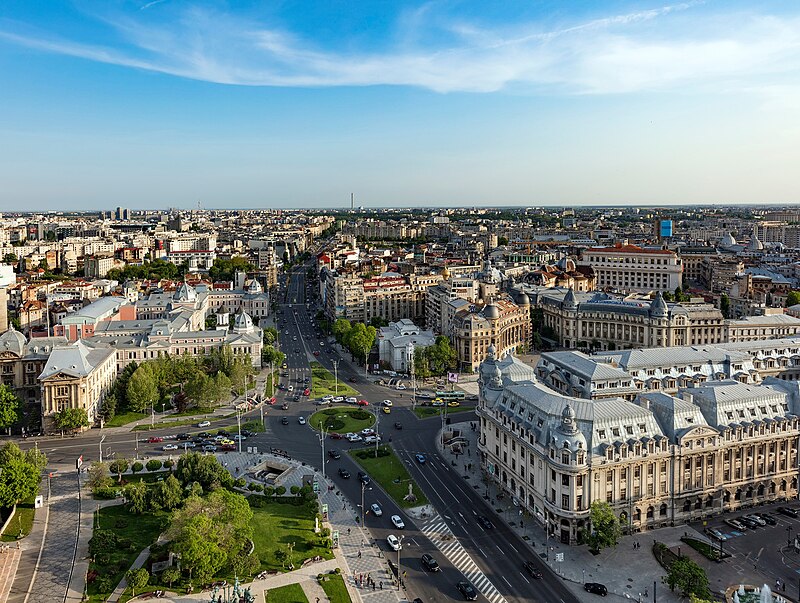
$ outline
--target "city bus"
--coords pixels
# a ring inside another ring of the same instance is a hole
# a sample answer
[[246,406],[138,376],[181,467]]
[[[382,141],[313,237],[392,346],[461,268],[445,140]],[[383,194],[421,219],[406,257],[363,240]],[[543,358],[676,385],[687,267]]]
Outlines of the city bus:
[[440,398],[446,402],[448,401],[455,400],[457,401],[464,400],[466,395],[464,391],[436,391],[436,398]]

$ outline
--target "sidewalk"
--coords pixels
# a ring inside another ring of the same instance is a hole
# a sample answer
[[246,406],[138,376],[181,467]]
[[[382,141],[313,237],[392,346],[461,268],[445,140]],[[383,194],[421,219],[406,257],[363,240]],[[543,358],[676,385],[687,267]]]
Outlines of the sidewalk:
[[[544,527],[529,516],[524,518],[520,515],[521,510],[513,504],[507,495],[501,500],[496,499],[500,490],[491,482],[484,482],[477,453],[477,441],[478,431],[471,431],[469,422],[451,423],[449,428],[459,430],[467,441],[467,457],[463,454],[457,456],[441,449],[441,436],[436,439],[443,459],[456,462],[462,475],[472,485],[481,484],[480,491],[487,492],[496,513],[495,520],[504,522],[527,542],[531,552],[537,556],[565,581],[576,596],[581,600],[594,601],[597,595],[587,595],[581,586],[586,582],[600,582],[606,585],[610,596],[627,600],[652,600],[655,581],[659,603],[678,603],[682,599],[662,583],[661,579],[665,572],[650,552],[654,537],[670,547],[680,545],[680,538],[685,532],[694,530],[684,525],[622,537],[615,549],[605,549],[598,555],[592,555],[586,546],[567,546],[552,538],[547,539]],[[556,561],[562,554],[564,561]]]

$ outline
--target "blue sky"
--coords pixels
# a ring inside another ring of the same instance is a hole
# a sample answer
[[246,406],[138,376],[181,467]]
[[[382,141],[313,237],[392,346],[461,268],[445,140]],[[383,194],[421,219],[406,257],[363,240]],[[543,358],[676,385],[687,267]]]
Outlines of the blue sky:
[[205,207],[331,207],[348,205],[350,192],[365,206],[800,203],[800,5],[796,2],[586,2],[505,0],[404,2],[273,1],[234,2],[159,0],[47,2],[4,0],[0,14],[0,210],[192,207],[200,200]]

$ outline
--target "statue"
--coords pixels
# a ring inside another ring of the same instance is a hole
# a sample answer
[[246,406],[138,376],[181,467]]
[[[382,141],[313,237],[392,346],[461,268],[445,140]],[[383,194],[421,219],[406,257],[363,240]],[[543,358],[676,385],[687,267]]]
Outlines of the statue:
[[217,595],[219,588],[215,586],[212,591],[211,597],[209,603],[217,603],[218,600]]
[[255,599],[253,595],[251,594],[250,587],[247,587],[244,593],[244,597],[245,603],[255,603]]

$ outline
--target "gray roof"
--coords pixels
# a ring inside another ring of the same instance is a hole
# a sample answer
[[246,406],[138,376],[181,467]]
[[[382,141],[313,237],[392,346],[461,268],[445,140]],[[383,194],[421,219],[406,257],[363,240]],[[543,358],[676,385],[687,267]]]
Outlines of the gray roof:
[[51,353],[39,379],[44,380],[56,374],[62,373],[76,377],[85,377],[110,356],[115,356],[115,351],[111,347],[97,348],[88,347],[83,341],[79,340],[71,345],[55,347]]
[[127,299],[122,297],[102,297],[66,318],[84,317],[96,320],[110,313],[115,313],[123,304],[127,303]]
[[566,368],[588,380],[601,380],[624,379],[629,380],[631,377],[627,372],[603,361],[604,359],[595,357],[591,357],[579,351],[559,351],[555,352],[542,353],[542,360],[549,360],[559,366]]

